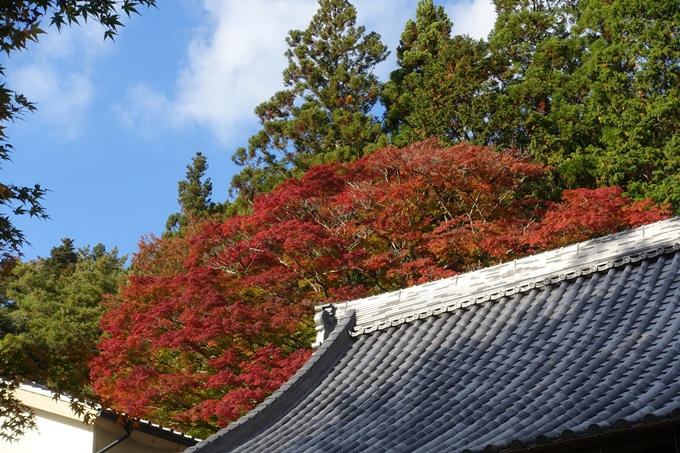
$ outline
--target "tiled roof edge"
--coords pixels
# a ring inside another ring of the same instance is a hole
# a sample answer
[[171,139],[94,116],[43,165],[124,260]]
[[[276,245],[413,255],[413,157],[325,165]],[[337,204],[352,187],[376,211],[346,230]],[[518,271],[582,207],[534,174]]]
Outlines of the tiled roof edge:
[[[680,249],[680,216],[618,233],[530,256],[476,271],[368,298],[335,304],[338,318],[349,310],[355,310],[357,321],[351,336],[356,336],[449,311],[531,290],[553,283],[637,261]],[[317,325],[317,330],[324,328]]]
[[[680,408],[676,408],[671,413],[660,416],[653,413],[648,413],[641,419],[632,420],[621,418],[611,425],[594,423],[589,425],[586,431],[574,431],[570,429],[565,429],[556,437],[550,437],[544,434],[538,434],[534,441],[526,445],[520,439],[515,439],[506,444],[489,444],[483,450],[479,449],[474,450],[464,449],[460,453],[496,453],[508,451],[546,452],[565,451],[586,451],[582,448],[576,448],[575,445],[582,444],[599,436],[599,440],[609,441],[641,429],[657,429],[666,425],[680,425]],[[671,427],[671,432],[676,431]]]
[[[31,381],[27,381],[19,384],[18,388],[28,392],[47,397],[54,399],[57,392],[44,385]],[[71,397],[67,394],[59,393],[59,400],[63,402],[69,403],[71,401]]]
[[[173,429],[141,419],[131,419],[132,423],[134,427],[133,431],[138,431],[187,447],[194,445],[201,440],[194,437]],[[116,423],[121,415],[109,409],[100,412],[99,416],[104,419]]]
[[285,415],[290,408],[294,407],[296,402],[316,387],[316,383],[321,379],[346,349],[351,340],[350,334],[355,324],[355,311],[350,309],[345,311],[342,318],[327,338],[304,365],[281,387],[250,412],[208,438],[185,450],[185,453],[200,451],[200,453],[226,453],[268,427]]
[[[173,429],[152,422],[144,419],[133,419],[135,424],[148,428],[149,433],[157,437],[161,437],[184,446],[188,446],[196,444],[200,439],[194,437]],[[27,381],[19,384],[19,388],[25,391],[54,399],[57,394],[59,395],[59,400],[66,403],[70,403],[72,397],[67,394],[59,394],[54,390],[42,384],[30,381]],[[94,408],[99,416],[110,421],[116,422],[120,414],[110,409],[105,409],[97,404]],[[152,431],[163,434],[162,436],[152,433]]]

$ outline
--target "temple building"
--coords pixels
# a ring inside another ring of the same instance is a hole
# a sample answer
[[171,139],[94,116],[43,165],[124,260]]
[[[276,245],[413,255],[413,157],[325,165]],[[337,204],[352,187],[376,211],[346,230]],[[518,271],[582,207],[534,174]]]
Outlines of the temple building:
[[677,452],[680,429],[680,217],[403,290],[330,306],[317,307],[318,348],[302,369],[285,385],[247,415],[189,449],[186,453],[381,452],[497,452],[501,451],[562,452]]

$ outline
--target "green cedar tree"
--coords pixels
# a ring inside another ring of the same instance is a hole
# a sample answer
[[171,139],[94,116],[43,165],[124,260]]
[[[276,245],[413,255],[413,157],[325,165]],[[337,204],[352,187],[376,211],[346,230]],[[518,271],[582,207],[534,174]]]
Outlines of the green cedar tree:
[[556,196],[565,188],[619,186],[634,200],[649,198],[661,203],[670,202],[676,212],[680,209],[679,101],[680,71],[680,11],[674,1],[621,0],[617,1],[586,0],[575,2],[563,0],[494,0],[498,17],[487,43],[464,36],[449,37],[450,23],[441,8],[428,1],[419,1],[415,20],[407,23],[398,52],[399,69],[393,72],[385,88],[386,124],[394,145],[403,146],[434,135],[443,143],[455,143],[463,140],[500,149],[513,148],[551,166],[553,175],[548,188]]
[[494,145],[504,127],[498,127],[496,114],[500,81],[498,75],[503,69],[489,49],[488,43],[465,36],[450,36],[452,25],[442,6],[435,6],[432,0],[420,0],[417,7],[415,20],[409,20],[401,37],[400,45],[397,50],[397,63],[399,68],[390,74],[390,81],[386,83],[382,101],[386,108],[385,125],[394,146],[405,146],[434,136],[445,145],[466,141],[483,145]]
[[599,185],[621,185],[634,200],[650,197],[659,202],[670,202],[677,213],[680,207],[680,10],[676,1],[622,0],[611,2],[584,0],[579,3],[581,13],[575,31],[587,50],[577,74],[588,89],[582,101],[582,117],[578,119],[599,134],[580,151],[592,162],[589,170]]
[[212,192],[212,183],[210,178],[204,179],[209,166],[207,161],[207,157],[197,151],[196,154],[192,159],[191,164],[187,165],[187,171],[185,180],[178,182],[178,202],[181,208],[181,212],[171,214],[166,222],[166,232],[170,233],[188,225],[189,218],[203,218],[209,214],[222,212],[226,207],[224,204],[211,202],[211,198]]
[[232,189],[238,190],[241,200],[250,200],[254,194],[269,191],[277,184],[294,175],[298,176],[314,164],[329,161],[351,161],[384,145],[385,141],[379,120],[370,113],[380,96],[381,84],[371,70],[389,54],[376,32],[366,33],[364,26],[355,27],[357,10],[346,0],[319,0],[319,8],[306,31],[292,30],[286,39],[288,66],[283,73],[284,90],[276,93],[272,98],[255,108],[263,128],[249,139],[248,147],[238,149],[232,158],[237,164],[246,167],[232,179]]

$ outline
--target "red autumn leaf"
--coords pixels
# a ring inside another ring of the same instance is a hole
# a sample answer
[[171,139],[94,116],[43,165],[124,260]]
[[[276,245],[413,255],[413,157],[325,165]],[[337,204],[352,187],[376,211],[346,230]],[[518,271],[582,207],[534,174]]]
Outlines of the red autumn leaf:
[[234,217],[221,222],[205,221],[191,223],[181,236],[144,238],[133,260],[134,272],[116,300],[111,300],[101,327],[106,333],[92,371],[96,390],[117,410],[204,436],[246,413],[288,379],[310,357],[309,345],[313,335],[314,305],[354,299],[433,280],[664,218],[669,212],[648,202],[633,203],[617,188],[565,191],[559,204],[535,196],[547,168],[511,153],[463,144],[447,149],[432,140],[401,149],[386,148],[353,163],[315,166],[301,179],[292,179],[254,201],[254,214]]

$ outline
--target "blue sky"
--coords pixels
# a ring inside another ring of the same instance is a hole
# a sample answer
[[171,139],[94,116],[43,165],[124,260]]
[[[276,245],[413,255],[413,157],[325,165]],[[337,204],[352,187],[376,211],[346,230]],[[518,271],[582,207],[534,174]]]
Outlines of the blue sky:
[[[20,185],[40,184],[50,190],[44,202],[51,220],[14,218],[32,245],[22,249],[26,259],[49,255],[50,249],[66,237],[74,239],[77,247],[102,243],[109,249],[117,246],[122,254],[133,255],[140,237],[148,233],[161,234],[169,214],[177,211],[177,182],[183,179],[190,159],[198,150],[208,157],[214,202],[226,200],[231,176],[238,171],[229,156],[259,128],[253,108],[283,87],[281,73],[286,64],[284,40],[289,29],[306,29],[318,5],[316,0],[159,0],[159,9],[144,10],[141,15],[127,20],[115,43],[102,41],[102,29],[95,23],[58,32],[52,28],[27,50],[2,59],[8,87],[26,95],[40,110],[8,126],[7,133],[15,150],[11,162],[3,164],[3,180]],[[417,0],[355,0],[359,24],[380,34],[393,55],[376,70],[383,81],[394,67],[394,51],[406,20],[414,16]],[[495,15],[490,0],[437,2],[444,5],[454,24],[454,32],[484,38],[492,28]]]

